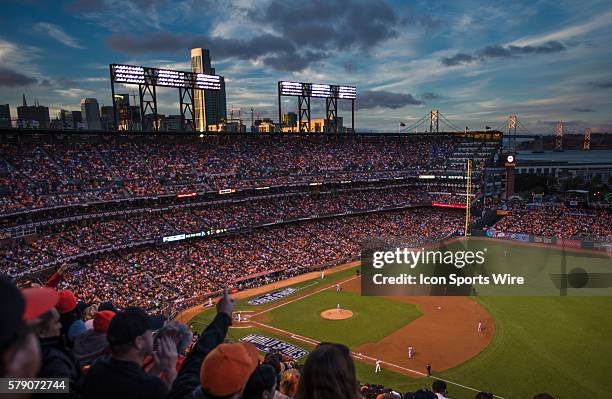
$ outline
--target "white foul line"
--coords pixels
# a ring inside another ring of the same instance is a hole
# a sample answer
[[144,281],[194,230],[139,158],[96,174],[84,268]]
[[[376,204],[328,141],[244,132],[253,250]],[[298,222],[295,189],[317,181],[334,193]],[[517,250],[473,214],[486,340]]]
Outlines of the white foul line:
[[[310,338],[301,336],[287,331],[252,320],[249,320],[250,323],[281,332],[288,335],[292,338],[314,345],[317,345],[321,342]],[[336,284],[331,285],[305,295],[269,308],[257,313],[250,315],[252,318],[262,314],[300,300],[334,287]],[[416,374],[422,377],[428,377],[427,374],[388,362],[365,355],[351,351],[353,357],[361,358],[365,358],[372,361],[380,360],[383,364]],[[435,378],[444,382],[476,392],[480,392],[482,391],[465,385],[441,378],[436,376]],[[362,276],[358,275],[338,283],[339,286]],[[504,399],[503,397],[494,395],[495,398]]]

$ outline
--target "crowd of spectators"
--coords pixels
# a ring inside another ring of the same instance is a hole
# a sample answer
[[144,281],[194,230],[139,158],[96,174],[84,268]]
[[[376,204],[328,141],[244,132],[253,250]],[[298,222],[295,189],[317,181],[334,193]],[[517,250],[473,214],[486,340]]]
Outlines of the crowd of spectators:
[[[418,207],[389,211],[306,220],[251,229],[236,233],[184,241],[168,244],[144,242],[138,247],[119,247],[139,231],[127,220],[101,221],[43,236],[37,240],[20,243],[4,250],[3,271],[15,276],[30,274],[45,261],[62,259],[63,254],[98,252],[93,256],[86,256],[65,273],[62,287],[70,289],[89,302],[112,300],[121,308],[133,303],[146,309],[158,309],[163,305],[216,292],[227,282],[233,282],[239,289],[268,283],[270,278],[276,279],[313,270],[321,266],[340,263],[359,256],[362,241],[370,237],[416,236],[429,237],[433,240],[454,234],[463,226],[463,211],[427,207]],[[180,226],[182,220],[158,216],[153,221]],[[142,222],[141,229],[150,224],[155,230],[159,224]],[[98,253],[103,249],[109,249],[114,244],[115,250]],[[198,228],[211,225],[198,224]]]
[[[228,329],[232,324],[236,302],[225,287],[216,302],[216,314],[204,331],[193,331],[186,325],[151,314],[131,304],[126,310],[117,309],[112,301],[101,302],[84,298],[68,290],[54,288],[57,280],[50,280],[45,288],[37,285],[19,289],[9,280],[0,275],[0,318],[4,321],[0,330],[0,377],[15,380],[34,378],[46,379],[55,378],[63,379],[68,385],[57,384],[54,388],[64,388],[64,394],[49,396],[90,399],[116,397],[122,398],[181,399],[186,398],[272,399],[444,399],[453,395],[446,382],[431,375],[431,390],[426,388],[404,393],[380,385],[359,383],[355,363],[350,349],[342,344],[322,343],[309,353],[303,365],[275,350],[263,354],[253,343],[241,341],[232,343],[228,339]],[[492,399],[494,395],[488,392],[477,392],[474,399]],[[552,395],[540,392],[532,399],[553,399]]]
[[590,239],[612,239],[612,212],[607,210],[587,209],[568,207],[563,204],[544,204],[538,205],[515,201],[510,204],[507,215],[493,226],[497,230],[541,236],[567,238]]
[[320,215],[341,214],[424,204],[431,200],[426,193],[415,192],[405,187],[398,187],[381,190],[357,190],[359,191],[321,194],[296,194],[267,198],[217,204],[207,204],[197,207],[184,207],[161,211],[136,213],[118,216],[113,219],[96,219],[80,220],[70,223],[49,223],[38,227],[36,238],[14,240],[9,244],[0,249],[0,265],[10,267],[12,276],[22,265],[22,270],[34,271],[51,263],[100,250],[152,240],[160,240],[162,237],[185,233],[194,233],[210,229],[238,229],[285,220],[305,218]]
[[95,201],[174,194],[189,191],[215,191],[231,188],[252,188],[265,186],[315,182],[396,177],[414,170],[441,168],[457,146],[458,140],[447,136],[417,141],[399,140],[382,140],[335,142],[314,142],[306,139],[266,141],[237,140],[228,142],[127,143],[111,142],[104,144],[91,144],[84,142],[64,144],[0,144],[0,214],[29,209],[84,203]]

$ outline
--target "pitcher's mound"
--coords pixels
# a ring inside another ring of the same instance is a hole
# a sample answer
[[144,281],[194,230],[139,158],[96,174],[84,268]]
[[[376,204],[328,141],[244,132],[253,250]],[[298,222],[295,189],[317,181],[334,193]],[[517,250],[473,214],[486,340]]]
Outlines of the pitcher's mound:
[[332,308],[334,309],[329,309],[324,311],[320,313],[320,316],[325,319],[332,320],[341,320],[350,318],[353,316],[353,312],[349,310],[345,309],[340,309]]

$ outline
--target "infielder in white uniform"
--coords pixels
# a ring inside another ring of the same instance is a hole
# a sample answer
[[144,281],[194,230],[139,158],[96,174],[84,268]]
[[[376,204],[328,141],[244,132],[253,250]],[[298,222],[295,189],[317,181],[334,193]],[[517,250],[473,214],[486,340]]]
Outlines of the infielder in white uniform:
[[336,284],[336,291],[339,292],[340,292],[340,285],[338,284]]
[[413,348],[414,347],[410,346],[408,348],[408,358],[411,359],[412,359],[413,355]]
[[483,323],[480,321],[479,320],[477,327],[477,331],[478,333],[482,333],[483,329]]
[[340,306],[338,302],[337,307],[337,313],[340,313]]
[[324,279],[324,271],[322,271],[321,274],[321,279]]
[[381,361],[379,360],[377,360],[375,364],[375,373],[377,373],[381,371]]

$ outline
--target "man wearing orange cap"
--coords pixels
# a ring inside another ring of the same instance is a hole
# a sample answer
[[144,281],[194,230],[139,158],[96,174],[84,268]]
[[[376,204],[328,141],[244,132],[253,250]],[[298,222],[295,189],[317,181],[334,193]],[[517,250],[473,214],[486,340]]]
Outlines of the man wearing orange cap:
[[259,363],[257,350],[255,346],[249,343],[243,342],[232,344],[222,344],[232,321],[232,313],[236,302],[229,295],[227,287],[222,298],[217,304],[217,315],[202,334],[185,360],[168,397],[172,399],[199,398],[220,398],[229,399],[240,398],[248,379]]

